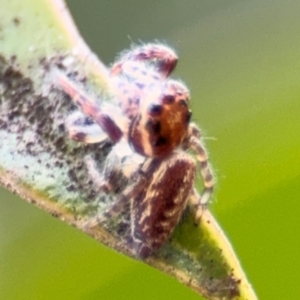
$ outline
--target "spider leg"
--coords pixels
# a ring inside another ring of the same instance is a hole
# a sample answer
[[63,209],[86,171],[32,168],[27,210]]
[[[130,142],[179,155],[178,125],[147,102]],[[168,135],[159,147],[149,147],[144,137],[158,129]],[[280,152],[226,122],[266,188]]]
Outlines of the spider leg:
[[72,99],[80,108],[84,114],[94,120],[98,124],[100,125],[102,129],[106,132],[109,138],[114,142],[119,141],[123,135],[122,131],[119,125],[114,122],[111,115],[115,109],[111,108],[107,105],[107,110],[100,108],[99,104],[96,103],[93,98],[89,97],[64,75],[58,72],[57,77],[58,83],[65,93],[69,95]]
[[193,206],[191,207],[196,208],[196,210],[194,214],[194,224],[197,225],[198,225],[203,213],[206,208],[206,204],[208,203],[202,204],[200,195],[195,188],[193,188],[189,196],[189,203]]
[[150,43],[150,44],[143,45],[135,48],[134,49],[123,54],[118,61],[112,66],[111,71],[111,75],[118,75],[122,70],[123,64],[129,60],[133,61],[137,61],[148,62],[152,63],[157,67],[157,71],[161,73],[164,77],[168,77],[173,70],[176,66],[178,58],[175,52],[170,48],[166,46],[158,44],[154,44]]
[[103,131],[99,125],[93,122],[88,118],[80,111],[75,111],[68,116],[65,122],[65,127],[67,131],[70,138],[76,141],[90,144],[91,143],[100,143],[106,141],[108,138],[107,134]]
[[140,165],[142,165],[145,159],[144,157],[137,154],[133,152],[129,145],[124,137],[121,141],[115,144],[102,165],[100,173],[96,160],[90,155],[86,156],[84,159],[89,175],[93,182],[94,187],[98,190],[107,193],[115,193],[117,194],[124,190],[124,189],[129,182],[136,182],[139,178],[141,176],[139,172]]
[[113,190],[112,183],[105,177],[105,173],[100,173],[97,167],[96,162],[90,155],[87,155],[84,159],[84,161],[88,170],[89,175],[93,182],[93,184],[97,189],[99,191],[106,192],[104,193],[109,193]]
[[201,141],[200,136],[201,138],[200,132],[196,125],[191,124],[189,130],[189,135],[186,141],[184,141],[184,147],[194,150],[200,170],[204,185],[204,189],[201,197],[194,188],[191,195],[191,200],[192,204],[196,204],[198,208],[195,215],[195,223],[199,222],[204,208],[205,208],[208,203],[213,190],[214,185],[214,181],[211,169],[208,162],[208,157],[205,149]]

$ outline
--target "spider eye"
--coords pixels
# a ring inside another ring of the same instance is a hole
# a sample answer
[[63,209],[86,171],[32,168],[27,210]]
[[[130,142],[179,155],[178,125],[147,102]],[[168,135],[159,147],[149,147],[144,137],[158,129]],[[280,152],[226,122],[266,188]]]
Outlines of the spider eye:
[[186,118],[186,123],[188,124],[190,121],[192,116],[192,112],[190,111],[189,110]]
[[157,147],[160,146],[165,145],[167,142],[167,140],[163,137],[160,136],[156,141],[154,145]]
[[161,130],[161,123],[157,121],[154,121],[149,119],[146,123],[145,125],[145,129],[146,127],[149,133],[150,132],[151,134],[155,133],[153,134],[159,134]]
[[178,101],[181,106],[187,107],[188,105],[186,100],[185,99],[181,99]]
[[162,99],[163,104],[171,104],[175,102],[175,97],[172,95],[164,95]]
[[161,105],[155,104],[151,104],[148,109],[148,113],[152,116],[156,116],[161,114],[163,109]]

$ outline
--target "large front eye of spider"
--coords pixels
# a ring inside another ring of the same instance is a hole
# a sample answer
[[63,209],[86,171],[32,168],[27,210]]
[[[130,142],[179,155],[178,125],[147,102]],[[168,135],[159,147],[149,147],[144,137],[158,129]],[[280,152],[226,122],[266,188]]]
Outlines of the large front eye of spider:
[[150,104],[148,108],[148,113],[151,117],[160,116],[162,114],[163,110],[163,106],[160,104]]
[[175,148],[179,146],[186,134],[191,115],[188,105],[189,101],[189,94],[187,88],[180,82],[169,80],[154,100],[149,100],[133,122],[129,131],[129,140],[134,149],[139,153],[146,156],[162,156],[167,155],[172,152]]
[[164,109],[171,111],[175,115],[182,114],[183,118],[186,114],[186,121],[189,122],[191,114],[188,108],[189,100],[189,93],[186,87],[181,83],[173,80],[169,80],[166,85],[165,88],[159,98],[159,101],[151,103],[148,107],[148,112],[150,116],[158,116],[162,115]]
[[173,115],[174,113],[174,116],[179,117],[180,115],[180,120],[176,122],[178,122],[178,124],[182,124],[182,126],[185,122],[187,126],[188,125],[190,121],[191,117],[191,112],[189,109],[189,103],[190,97],[189,92],[185,85],[179,82],[173,80],[169,80],[168,84],[166,86],[165,92],[162,98],[162,102],[165,108],[170,110]]

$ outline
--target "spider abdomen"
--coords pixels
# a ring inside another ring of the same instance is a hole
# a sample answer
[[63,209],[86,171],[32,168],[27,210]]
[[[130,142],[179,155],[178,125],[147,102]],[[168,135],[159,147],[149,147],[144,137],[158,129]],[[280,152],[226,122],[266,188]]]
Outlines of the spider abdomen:
[[169,157],[162,159],[153,159],[143,171],[147,179],[148,183],[147,187],[132,200],[131,207],[132,236],[136,243],[137,247],[137,252],[140,257],[145,258],[164,244],[171,234],[179,221],[186,206],[187,201],[192,190],[196,171],[196,166],[194,160],[183,152],[173,152]]

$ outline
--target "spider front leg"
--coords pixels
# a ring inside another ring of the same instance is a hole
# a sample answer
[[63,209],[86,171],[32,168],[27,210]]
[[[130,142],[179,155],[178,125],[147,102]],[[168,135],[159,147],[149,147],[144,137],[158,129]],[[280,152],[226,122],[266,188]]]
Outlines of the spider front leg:
[[88,170],[89,175],[93,182],[96,189],[103,192],[108,193],[118,193],[123,190],[128,183],[136,180],[138,172],[140,167],[145,161],[145,157],[142,156],[132,151],[132,149],[125,138],[123,138],[116,144],[115,144],[106,158],[100,172],[97,166],[97,162],[90,156],[86,156],[84,160]]
[[99,125],[95,123],[90,119],[86,117],[83,113],[79,111],[75,111],[68,116],[65,122],[65,127],[68,133],[68,137],[76,141],[85,143],[89,144],[96,143],[101,143],[109,139],[108,138],[107,134],[103,131]]
[[[122,117],[122,113],[118,109],[117,107],[102,103],[102,105],[97,104],[95,100],[84,93],[76,84],[69,80],[66,76],[61,73],[57,72],[56,79],[60,87],[67,94],[71,97],[74,102],[80,108],[84,115],[90,118],[102,128],[112,142],[118,142],[123,135],[123,131],[120,129],[126,127],[126,118]],[[118,123],[113,120],[118,119]],[[113,117],[117,116],[117,118]],[[72,118],[71,121],[72,124]]]
[[184,141],[184,147],[188,149],[189,148],[194,150],[197,159],[204,185],[204,189],[202,195],[200,196],[197,191],[193,189],[190,196],[190,201],[192,205],[196,205],[197,209],[195,215],[195,223],[198,224],[203,212],[207,205],[210,199],[214,186],[214,181],[211,169],[208,162],[208,157],[204,146],[202,145],[201,140],[200,130],[198,128],[195,124],[191,124],[189,128],[189,132],[188,137],[186,141]]
[[123,64],[129,61],[135,61],[148,62],[153,63],[156,67],[158,72],[164,77],[168,77],[173,70],[176,66],[178,59],[178,57],[174,51],[170,48],[166,46],[159,44],[154,44],[150,43],[145,45],[134,48],[134,49],[124,53],[116,63],[112,66],[111,71],[111,75],[117,75],[122,72]]

